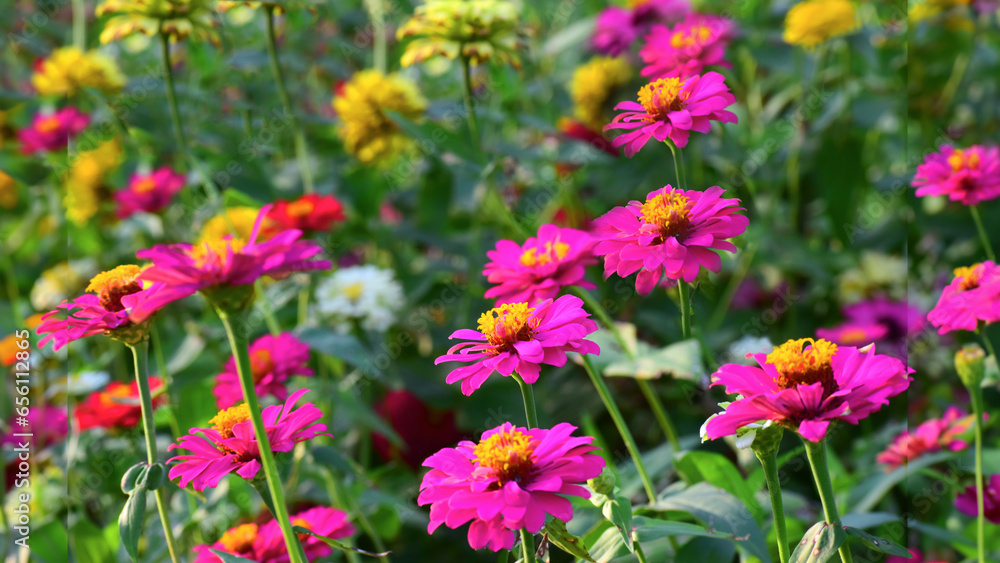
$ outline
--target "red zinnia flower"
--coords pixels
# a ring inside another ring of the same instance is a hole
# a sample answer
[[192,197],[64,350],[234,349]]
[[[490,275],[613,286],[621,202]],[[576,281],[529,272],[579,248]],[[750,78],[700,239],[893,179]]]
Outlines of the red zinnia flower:
[[339,200],[332,196],[311,194],[307,194],[296,200],[292,201],[280,200],[276,201],[266,217],[276,224],[276,230],[298,229],[304,231],[328,231],[335,222],[343,221],[345,217],[343,210],[343,206]]
[[[75,408],[75,415],[81,430],[97,427],[109,429],[125,429],[135,426],[141,419],[141,406],[137,383],[133,382],[129,384],[118,382],[111,382],[104,390],[95,392],[90,395]],[[167,398],[163,395],[156,397],[157,391],[164,383],[157,377],[151,376],[149,380],[150,389],[154,397],[152,402],[154,408],[165,403]]]

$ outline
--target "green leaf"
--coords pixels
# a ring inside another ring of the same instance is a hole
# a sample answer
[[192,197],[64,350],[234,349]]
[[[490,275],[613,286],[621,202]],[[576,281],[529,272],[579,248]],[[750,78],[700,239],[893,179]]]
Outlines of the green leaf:
[[580,538],[570,534],[567,530],[565,522],[554,518],[543,529],[549,542],[575,558],[593,562],[594,560],[589,553],[584,543]]
[[667,375],[681,379],[693,379],[703,371],[700,358],[698,341],[692,339],[676,342],[661,348],[655,348],[644,342],[635,339],[635,326],[627,323],[620,323],[619,328],[630,347],[634,348],[634,361],[626,355],[615,337],[607,329],[602,329],[589,337],[601,347],[602,354],[594,360],[595,367],[607,377],[627,377],[639,379],[656,379]]
[[293,530],[297,533],[306,534],[317,538],[326,543],[332,547],[345,551],[349,551],[358,553],[372,557],[384,557],[391,553],[390,551],[380,552],[370,552],[346,545],[332,538],[317,534],[306,528],[299,526],[293,526]]
[[146,502],[146,491],[144,486],[138,486],[128,497],[119,518],[119,531],[124,547],[133,561],[138,561],[138,543],[143,534],[143,530]]
[[636,516],[634,520],[636,539],[641,543],[649,542],[672,536],[679,536],[683,535],[713,537],[732,540],[736,538],[731,534],[726,534],[710,530],[703,526],[688,522],[662,520],[655,518]]
[[717,453],[705,451],[690,451],[681,453],[674,463],[677,470],[688,483],[693,484],[704,481],[721,488],[732,494],[742,501],[758,521],[763,520],[764,512],[747,483],[743,478],[738,469],[725,457]]
[[904,479],[921,469],[940,462],[955,458],[959,454],[956,452],[939,452],[918,459],[889,473],[880,473],[865,480],[851,490],[851,497],[848,503],[852,508],[852,513],[862,513],[870,511],[893,487]]
[[311,348],[319,352],[344,361],[360,368],[364,368],[369,366],[374,355],[368,349],[359,339],[349,334],[339,334],[329,329],[319,328],[308,328],[299,333],[299,338]]
[[248,195],[236,189],[229,188],[224,191],[222,195],[225,209],[226,208],[245,206],[250,207],[261,207],[260,203]]
[[733,542],[711,537],[696,537],[682,545],[675,558],[676,561],[706,562],[732,562],[736,553],[736,548]]
[[441,154],[445,152],[450,152],[464,160],[472,162],[478,161],[478,157],[472,144],[460,135],[446,129],[439,123],[431,121],[426,121],[419,124],[409,120],[396,112],[385,110],[385,114],[395,121],[408,135],[417,141],[423,151],[433,154]]
[[859,529],[847,526],[846,533],[851,536],[857,537],[872,549],[887,554],[909,558],[913,557],[911,556],[908,549],[886,539],[869,533]]
[[607,563],[613,559],[624,544],[624,542],[617,528],[613,527],[608,527],[596,540],[589,548],[590,553],[596,563]]
[[624,543],[630,551],[633,551],[631,535],[632,527],[632,507],[629,499],[622,496],[617,496],[606,501],[602,508],[602,511],[606,519],[613,523],[620,533]]
[[30,558],[31,562],[48,563],[61,563],[65,561],[69,548],[69,540],[67,531],[62,522],[56,520],[52,520],[31,531],[29,543],[30,549]]
[[839,548],[846,540],[847,534],[841,526],[836,525],[825,522],[820,522],[811,526],[790,556],[789,563],[824,563],[836,555]]
[[254,563],[254,561],[246,558],[216,549],[209,549],[209,551],[217,556],[225,563]]

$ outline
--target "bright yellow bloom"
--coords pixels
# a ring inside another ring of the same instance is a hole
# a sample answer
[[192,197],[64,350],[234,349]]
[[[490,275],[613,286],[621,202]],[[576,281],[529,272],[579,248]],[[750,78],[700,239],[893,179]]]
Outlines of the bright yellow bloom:
[[[240,207],[230,207],[225,210],[225,215],[219,214],[206,221],[196,242],[199,246],[205,243],[214,244],[231,235],[244,242],[249,241],[255,222],[260,210],[254,207],[244,206]],[[262,225],[257,240],[263,240],[267,237],[263,236],[267,229]]]
[[109,95],[114,94],[121,90],[125,83],[125,78],[113,60],[97,51],[93,51],[85,53],[75,47],[64,47],[54,51],[48,58],[44,60],[33,75],[31,81],[40,95],[70,96],[77,94],[84,87],[91,87]]
[[429,0],[424,4],[417,7],[411,19],[397,31],[397,38],[416,37],[407,47],[400,61],[403,67],[422,62],[436,55],[451,59],[465,57],[477,65],[495,58],[502,64],[509,63],[519,68],[521,63],[515,51],[524,47],[523,32],[518,19],[518,10],[512,3],[502,0]]
[[214,29],[213,9],[211,0],[103,0],[96,9],[96,15],[115,14],[106,23],[99,40],[103,44],[122,39],[135,33],[151,36],[155,35],[161,31],[173,41],[182,40],[193,34],[196,39],[207,40],[218,46],[220,38]]
[[98,212],[102,199],[101,190],[109,174],[120,164],[122,149],[116,138],[103,143],[93,150],[80,153],[72,161],[66,184],[67,188],[66,203],[68,220],[77,225],[82,225]]
[[420,117],[426,107],[426,101],[413,83],[397,75],[385,75],[373,70],[357,72],[344,86],[341,93],[333,99],[333,106],[342,122],[338,131],[347,151],[366,163],[377,161],[384,164],[413,146],[413,142],[384,111],[391,110],[410,120]]
[[0,170],[0,206],[10,210],[18,204],[18,190],[16,181],[2,170]]
[[599,131],[608,121],[606,113],[606,105],[616,89],[626,84],[632,75],[631,67],[624,58],[596,57],[585,64],[577,68],[573,75],[570,85],[570,94],[574,104],[575,117],[592,129]]
[[835,37],[847,34],[858,27],[855,4],[848,0],[806,0],[793,6],[786,16],[783,39],[789,44],[798,45],[810,49]]

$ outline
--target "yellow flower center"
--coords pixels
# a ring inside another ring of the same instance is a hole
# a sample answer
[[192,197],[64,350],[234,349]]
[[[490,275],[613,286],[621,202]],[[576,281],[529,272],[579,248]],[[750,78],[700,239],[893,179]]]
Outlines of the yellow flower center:
[[980,163],[980,159],[978,153],[969,151],[969,152],[957,148],[948,158],[948,162],[954,172],[957,172],[963,169],[977,169]]
[[531,314],[535,311],[526,303],[509,303],[492,309],[482,314],[478,322],[478,328],[487,338],[490,344],[496,347],[494,354],[509,350],[516,341],[527,340],[531,338],[533,328],[536,323],[531,318]]
[[[294,518],[291,523],[294,528],[296,526],[301,527],[311,530],[309,522],[302,518]],[[297,535],[300,542],[305,542],[311,535],[303,533],[298,533]]]
[[239,554],[246,553],[250,551],[258,534],[258,525],[254,523],[243,524],[225,532],[219,541],[227,552]]
[[[804,338],[806,339],[790,340],[774,349],[766,358],[766,363],[774,366],[779,375],[775,381],[780,388],[787,389],[802,385],[808,385],[821,382],[824,389],[824,396],[831,394],[836,388],[836,384],[831,363],[833,357],[837,350],[837,346],[831,342],[821,339]],[[806,343],[812,345],[805,348]]]
[[274,370],[275,366],[270,350],[264,349],[259,349],[250,354],[251,372],[255,383],[258,383],[266,375]]
[[315,206],[310,200],[302,199],[289,203],[286,208],[287,214],[292,217],[299,218],[305,217],[311,214],[315,210]]
[[626,0],[626,6],[631,9],[643,6],[649,3],[652,0]]
[[677,48],[688,47],[705,43],[711,36],[711,31],[707,26],[701,25],[691,26],[687,31],[677,31],[671,37],[670,43],[672,47]]
[[42,133],[51,133],[56,131],[60,128],[61,124],[60,120],[55,115],[43,118],[37,122],[36,129],[37,130]]
[[493,469],[500,485],[510,481],[520,482],[528,476],[533,466],[533,447],[529,436],[517,430],[512,430],[504,432],[498,432],[486,439],[479,442],[474,449],[475,461],[479,466]]
[[866,343],[865,340],[868,335],[868,332],[860,328],[853,328],[842,331],[839,340],[847,345],[860,344]]
[[952,271],[956,278],[961,276],[962,280],[959,286],[961,291],[966,291],[977,288],[979,285],[979,276],[981,263],[977,263],[970,266],[956,268]]
[[156,187],[156,181],[150,176],[145,176],[135,181],[132,188],[134,192],[142,194],[153,191]]
[[343,288],[342,293],[349,299],[353,301],[359,299],[363,292],[364,287],[361,282],[355,282]]
[[125,309],[120,300],[125,296],[136,293],[142,290],[142,284],[136,279],[142,269],[135,265],[121,265],[111,270],[103,272],[91,279],[86,291],[96,293],[99,297],[101,306],[107,311],[118,312]]
[[544,251],[539,254],[539,248],[535,247],[524,251],[520,258],[521,264],[528,267],[532,267],[540,265],[545,265],[555,261],[560,261],[566,257],[570,249],[570,244],[558,242],[545,242]]
[[214,417],[209,422],[214,430],[218,432],[223,440],[234,437],[233,426],[239,423],[250,421],[250,411],[246,402],[221,411]]
[[642,218],[645,223],[658,226],[664,237],[677,236],[683,233],[690,224],[690,198],[686,196],[680,191],[662,191],[644,203],[641,208]]
[[645,121],[654,121],[663,119],[668,113],[684,109],[688,95],[687,91],[682,91],[686,81],[675,78],[661,78],[642,87],[638,92],[638,100],[644,107],[648,115]]
[[189,254],[195,261],[199,267],[203,267],[208,263],[216,259],[224,265],[228,259],[230,248],[233,254],[239,253],[244,247],[246,243],[241,238],[217,238],[204,240],[190,249]]
[[116,386],[112,389],[106,390],[100,393],[100,404],[105,408],[116,408],[123,405],[123,399],[131,398],[132,394],[130,386],[121,385],[120,386]]

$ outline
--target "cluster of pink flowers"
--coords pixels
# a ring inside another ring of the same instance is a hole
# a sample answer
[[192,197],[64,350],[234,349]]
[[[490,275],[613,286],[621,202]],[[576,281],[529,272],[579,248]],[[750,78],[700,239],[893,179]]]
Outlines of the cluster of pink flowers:
[[49,152],[66,149],[70,139],[85,129],[90,122],[90,117],[73,107],[67,107],[51,113],[39,113],[35,115],[30,126],[20,130],[18,136],[21,143],[21,151],[25,154],[33,154],[39,152]]
[[927,316],[928,321],[942,334],[955,330],[975,331],[981,322],[990,323],[1000,321],[1000,267],[990,260],[967,267],[957,268],[954,272],[955,277],[949,285],[945,287],[936,305]]
[[891,470],[913,461],[921,456],[943,450],[958,451],[966,448],[970,445],[960,437],[969,430],[974,418],[957,407],[949,407],[941,418],[928,420],[919,425],[914,432],[904,431],[882,452],[876,458],[878,462],[886,465]]
[[975,145],[965,149],[957,149],[946,144],[940,151],[929,155],[922,164],[918,166],[915,178],[912,184],[916,189],[916,196],[946,196],[952,201],[958,201],[965,205],[976,205],[982,202],[994,199],[1000,196],[1000,148]]
[[[271,520],[264,524],[248,523],[239,525],[226,531],[215,544],[195,546],[192,551],[196,555],[193,563],[222,563],[223,559],[209,550],[216,550],[260,563],[286,563],[290,560],[277,520]],[[292,525],[302,527],[326,538],[338,539],[352,535],[355,531],[344,512],[334,508],[322,507],[315,507],[293,515],[289,518]],[[329,556],[334,549],[319,538],[310,535],[302,534],[299,540],[309,561]]]
[[682,79],[702,74],[706,67],[714,65],[729,68],[730,64],[724,60],[725,51],[735,32],[735,24],[730,20],[717,16],[692,13],[673,27],[662,25],[654,25],[645,39],[645,43],[639,53],[646,65],[641,72],[642,76],[654,78],[678,77]]
[[[279,400],[284,400],[288,397],[287,382],[292,376],[312,376],[314,371],[308,366],[310,354],[308,346],[289,333],[284,333],[277,336],[265,335],[253,342],[249,348],[250,363],[257,396],[262,397],[272,395]],[[213,391],[219,409],[226,409],[243,401],[236,364],[236,360],[233,356],[225,365],[222,372],[218,375]]]
[[628,7],[609,6],[598,15],[591,41],[593,48],[600,53],[613,56],[617,56],[629,50],[636,39],[647,31],[650,25],[657,23],[672,23],[685,16],[691,9],[688,0],[633,0]]

